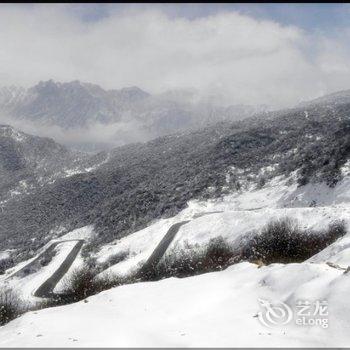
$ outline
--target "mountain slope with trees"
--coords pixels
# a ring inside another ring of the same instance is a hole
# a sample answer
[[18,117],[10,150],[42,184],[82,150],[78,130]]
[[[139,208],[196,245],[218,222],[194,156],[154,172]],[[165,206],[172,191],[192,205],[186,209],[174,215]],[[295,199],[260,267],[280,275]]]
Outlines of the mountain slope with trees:
[[[54,182],[37,188],[34,192],[7,202],[0,214],[1,237],[0,248],[18,248],[18,258],[23,258],[49,240],[54,231],[63,227],[63,232],[86,225],[93,224],[97,233],[96,245],[101,244],[126,235],[147,225],[155,219],[172,216],[184,208],[190,199],[219,197],[231,191],[244,191],[246,183],[254,183],[258,186],[278,175],[287,176],[296,171],[298,184],[302,186],[309,182],[324,182],[332,187],[341,179],[343,167],[350,157],[350,103],[340,103],[329,107],[316,104],[307,108],[298,108],[270,113],[264,119],[254,118],[232,123],[224,122],[196,131],[165,136],[146,143],[131,144],[114,149],[96,169],[67,177],[57,178]],[[96,156],[95,161],[103,159],[101,154]],[[267,173],[260,170],[267,168],[271,170]]]

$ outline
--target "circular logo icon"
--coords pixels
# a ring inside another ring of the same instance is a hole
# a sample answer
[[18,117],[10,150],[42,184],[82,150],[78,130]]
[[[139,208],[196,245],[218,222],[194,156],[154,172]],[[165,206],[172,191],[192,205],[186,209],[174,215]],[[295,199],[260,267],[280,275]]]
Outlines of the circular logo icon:
[[286,303],[280,302],[273,304],[266,300],[258,298],[259,304],[263,310],[263,311],[258,312],[258,318],[260,322],[264,325],[268,327],[272,327],[278,325],[284,325],[290,322],[293,316],[293,313],[291,309]]

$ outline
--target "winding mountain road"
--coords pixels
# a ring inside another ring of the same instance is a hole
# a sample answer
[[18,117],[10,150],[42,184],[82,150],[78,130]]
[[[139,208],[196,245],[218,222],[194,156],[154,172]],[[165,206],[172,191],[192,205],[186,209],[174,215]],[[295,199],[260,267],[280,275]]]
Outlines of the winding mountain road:
[[146,262],[138,272],[137,274],[137,278],[140,278],[152,270],[159,262],[164,255],[167,249],[175,237],[181,226],[191,221],[181,221],[171,226],[165,235]]
[[52,243],[42,252],[35,258],[27,264],[6,278],[6,280],[10,279],[14,277],[23,277],[31,273],[31,271],[40,266],[40,261],[43,259],[48,258],[52,255],[55,248],[58,244],[62,243],[61,241],[57,241]]
[[[77,241],[77,242],[65,259],[54,273],[43,283],[33,293],[35,297],[42,298],[50,298],[55,296],[53,291],[57,284],[67,272],[72,265],[79,253],[85,241],[82,239],[72,239],[70,240],[58,241],[54,242],[49,246],[33,260],[10,276],[8,278],[16,276],[21,276],[27,273],[33,268],[36,268],[42,258],[49,258],[57,245],[69,241]],[[175,223],[170,227],[165,235],[161,240],[145,263],[137,273],[137,277],[140,278],[152,271],[155,266],[160,262],[169,246],[173,241],[180,228],[192,220],[185,220]],[[194,220],[203,216],[222,212],[224,211],[215,211],[211,212],[207,212],[193,215]]]
[[[154,268],[157,265],[164,255],[170,244],[171,244],[179,230],[182,226],[190,222],[192,220],[185,220],[187,221],[182,221],[174,224],[170,227],[165,235],[159,243],[151,255],[144,264],[138,272],[136,276],[137,278],[141,278],[151,272]],[[193,215],[193,219],[201,218],[200,217],[217,213],[221,213],[223,211],[214,211],[210,212],[207,212]]]
[[75,260],[77,256],[85,241],[81,238],[76,244],[59,267],[53,274],[53,275],[46,280],[34,293],[34,297],[44,298],[48,298],[54,295],[53,291],[57,284],[67,272]]
[[[34,297],[45,298],[49,298],[54,296],[53,291],[57,284],[67,272],[75,260],[84,243],[84,240],[78,240],[77,244],[73,248],[66,258],[56,271],[42,285],[38,287],[34,293]],[[157,265],[164,255],[169,246],[172,242],[181,227],[191,221],[189,220],[185,220],[174,224],[170,227],[151,255],[146,262],[138,272],[137,277],[142,277],[150,271]],[[61,241],[59,242],[55,242],[51,245],[33,261],[24,268],[28,268],[28,265],[35,263],[38,261],[49,252],[51,252],[56,245],[66,241]],[[195,219],[205,215],[213,214],[219,212],[206,212],[208,213],[198,214],[193,217]]]

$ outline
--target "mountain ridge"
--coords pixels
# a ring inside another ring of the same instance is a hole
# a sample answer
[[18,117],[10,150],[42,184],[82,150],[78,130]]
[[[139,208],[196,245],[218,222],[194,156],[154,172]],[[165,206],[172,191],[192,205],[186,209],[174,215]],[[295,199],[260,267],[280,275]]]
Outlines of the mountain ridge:
[[[88,159],[89,167],[84,165],[72,172],[70,176],[59,176],[26,195],[13,198],[4,205],[0,217],[1,235],[7,238],[6,246],[18,250],[18,258],[25,256],[31,250],[39,247],[50,238],[49,232],[63,226],[66,231],[93,224],[97,232],[96,245],[122,237],[146,226],[155,219],[170,217],[186,207],[189,200],[219,198],[228,193],[245,190],[247,186],[262,186],[276,176],[288,177],[295,172],[299,187],[310,183],[325,183],[332,188],[342,179],[342,168],[346,165],[350,155],[350,104],[342,104],[333,108],[322,105],[307,108],[296,108],[267,114],[264,120],[257,117],[235,122],[224,121],[198,130],[163,136],[148,142],[125,145],[106,153],[101,153]],[[37,239],[27,247],[23,247],[21,242],[24,237]],[[0,242],[1,249],[5,241]]]
[[[65,83],[51,81],[40,81],[37,85],[27,89],[14,87],[0,89],[0,117],[6,118],[6,123],[15,124],[28,131],[35,130],[42,136],[56,137],[56,140],[69,146],[77,144],[77,148],[85,150],[90,147],[84,145],[90,143],[93,150],[95,143],[100,150],[106,149],[137,141],[145,141],[171,133],[206,126],[221,120],[237,120],[246,118],[267,108],[263,106],[235,105],[226,107],[211,103],[195,98],[192,91],[183,90],[171,91],[156,95],[151,94],[135,86],[118,89],[106,90],[95,84],[81,82],[77,80]],[[82,140],[74,135],[88,134],[92,136],[89,140]]]

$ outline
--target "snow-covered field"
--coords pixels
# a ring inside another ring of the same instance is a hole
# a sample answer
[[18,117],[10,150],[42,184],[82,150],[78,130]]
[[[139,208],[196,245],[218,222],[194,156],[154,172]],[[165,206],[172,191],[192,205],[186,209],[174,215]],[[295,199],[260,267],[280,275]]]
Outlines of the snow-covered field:
[[[346,235],[304,263],[296,264],[275,264],[259,267],[250,263],[241,263],[230,267],[224,271],[181,279],[172,278],[156,282],[146,282],[114,288],[75,304],[30,312],[0,328],[0,347],[17,346],[45,347],[50,346],[147,347],[164,346],[185,347],[189,346],[206,347],[278,347],[289,346],[314,347],[329,346],[343,347],[350,345],[350,302],[346,295],[350,284],[350,273],[346,272],[350,262],[350,231]],[[288,216],[299,221],[301,227],[319,230],[326,228],[332,221],[343,220],[350,229],[350,177],[346,176],[333,190],[323,185],[309,185],[298,188],[287,179],[276,178],[263,188],[229,195],[218,201],[191,201],[188,207],[173,218],[156,221],[144,229],[102,247],[95,255],[99,262],[105,262],[117,254],[125,254],[126,258],[106,271],[118,274],[126,274],[142,265],[173,224],[185,220],[191,221],[182,226],[167,251],[188,245],[204,245],[212,238],[222,236],[234,245],[242,237],[254,231],[258,232],[269,220]],[[17,279],[18,286],[28,295],[40,281],[50,275],[70,249],[67,241],[48,266],[28,279]],[[320,303],[327,302],[327,315],[314,314],[311,318],[321,318],[327,325],[296,324],[300,321],[298,310],[300,302],[310,302],[310,310],[320,312],[326,308],[312,309]],[[260,321],[271,314],[265,310],[282,311],[276,307],[281,301],[284,308],[290,309],[291,317],[286,324],[271,324],[269,328]],[[93,233],[93,227],[86,227],[72,232],[59,239],[88,239]],[[83,261],[78,257],[68,273]],[[266,302],[270,302],[272,306],[268,309]]]
[[[172,278],[156,282],[141,283],[114,288],[75,304],[28,313],[0,329],[0,347],[47,347],[51,346],[104,347],[159,347],[163,346],[180,347],[238,347],[247,346],[270,347],[295,346],[308,347],[335,346],[340,347],[349,345],[350,335],[348,331],[350,306],[348,291],[350,284],[350,276],[323,263],[314,264],[308,263],[283,265],[277,264],[259,268],[254,264],[242,263],[230,267],[226,270],[183,279]],[[295,305],[298,300],[304,300],[312,302],[327,300],[329,306],[327,315],[328,329],[318,325],[299,325],[295,323],[297,318]],[[282,301],[289,305],[294,313],[294,317],[287,325],[277,325],[269,328],[260,323],[257,313],[262,310],[258,298],[276,303]]]

